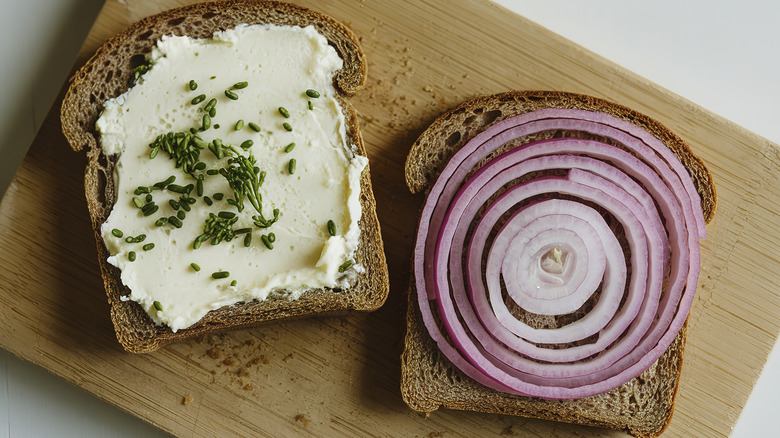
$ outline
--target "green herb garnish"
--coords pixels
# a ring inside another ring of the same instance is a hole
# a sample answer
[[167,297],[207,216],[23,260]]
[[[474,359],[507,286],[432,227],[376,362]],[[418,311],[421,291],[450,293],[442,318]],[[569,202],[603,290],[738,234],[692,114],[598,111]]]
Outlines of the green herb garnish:
[[201,235],[197,237],[193,243],[193,249],[198,249],[202,243],[210,239],[212,245],[216,245],[224,241],[229,241],[233,239],[235,233],[231,226],[239,219],[235,214],[229,218],[209,213],[209,217],[205,221],[203,232]]
[[320,93],[317,91],[313,89],[309,89],[304,93],[309,97],[314,98],[318,98],[320,97]]
[[294,142],[289,144],[283,149],[285,153],[289,153],[294,149],[295,145],[295,143]]
[[331,236],[336,236],[336,226],[334,221],[332,220],[328,220],[327,225],[328,232],[330,235]]
[[229,277],[230,273],[227,271],[219,271],[211,274],[211,277],[214,279],[221,279]]
[[[160,134],[149,146],[151,149],[158,148],[166,152],[175,162],[175,167],[180,168],[186,173],[194,177],[196,176],[196,166],[199,162],[200,151],[206,146],[204,141],[196,135],[186,131],[176,133]],[[135,194],[149,193],[149,187],[138,187]],[[163,185],[167,187],[169,183]]]
[[288,164],[288,170],[289,174],[294,174],[296,169],[296,164],[297,162],[295,158],[291,158]]
[[261,239],[264,245],[270,250],[274,249],[273,248],[273,245],[268,236],[269,235],[261,235]]
[[279,107],[278,110],[281,115],[286,118],[289,118],[290,116],[289,112],[286,108],[282,107]]
[[338,272],[342,273],[344,272],[352,266],[354,262],[352,260],[348,260],[343,263],[343,264],[339,266],[338,271]]

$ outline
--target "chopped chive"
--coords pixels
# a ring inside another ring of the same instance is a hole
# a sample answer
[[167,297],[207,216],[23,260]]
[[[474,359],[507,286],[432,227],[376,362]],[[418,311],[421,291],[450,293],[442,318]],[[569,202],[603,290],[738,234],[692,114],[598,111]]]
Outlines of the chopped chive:
[[200,266],[194,262],[189,265],[193,268],[192,269],[196,271],[196,272],[201,270]]
[[210,236],[207,234],[202,234],[196,238],[193,243],[193,249],[199,249],[203,241],[207,239]]
[[282,125],[285,130],[288,131],[292,131],[293,129],[291,125],[289,123],[285,122]]
[[289,144],[284,148],[284,152],[287,153],[291,152],[294,148],[295,147],[295,143],[294,142]]
[[308,108],[309,110],[313,110],[314,109],[313,104],[309,99],[308,104]]
[[178,210],[180,207],[179,203],[176,201],[172,199],[170,201],[169,199],[169,204],[174,210]]
[[111,232],[113,236],[120,238],[122,237],[124,233],[120,230],[116,228],[113,228]]
[[220,124],[215,124],[214,127],[214,129],[218,129],[220,128]]
[[261,130],[261,129],[258,125],[253,122],[249,122],[248,125],[250,128],[256,132],[260,132]]
[[206,99],[206,95],[204,94],[202,94],[197,96],[191,100],[191,104],[195,105],[200,103],[204,101]]
[[230,273],[227,271],[219,271],[211,274],[211,277],[214,279],[220,279],[229,277]]
[[304,93],[309,97],[314,98],[318,98],[320,97],[320,93],[317,91],[313,89],[309,89]]
[[213,202],[211,198],[207,196],[204,196],[204,202],[209,206],[213,205]]
[[247,150],[253,145],[253,141],[250,139],[241,143],[240,147],[245,150]]
[[235,126],[235,130],[237,130],[237,131],[242,129],[244,125],[244,121],[240,119],[238,121]]
[[235,93],[229,90],[225,90],[225,96],[232,100],[236,100],[238,99],[238,95]]
[[186,212],[183,210],[179,210],[176,215],[177,218],[181,220],[184,220],[186,217]]
[[232,219],[234,216],[235,218],[235,213],[227,211],[220,211],[218,214],[219,217],[227,219]]
[[190,80],[188,84],[188,86],[189,90],[194,91],[197,89],[198,85],[194,80]]
[[240,82],[238,82],[231,87],[231,88],[236,89],[242,89],[247,87],[248,86],[248,82],[244,81]]
[[168,222],[168,218],[166,217],[160,217],[155,223],[156,226],[161,226],[167,223]]
[[[216,116],[216,109],[217,108],[213,107],[208,111],[209,116],[213,118],[214,117]],[[215,130],[217,128],[216,124],[215,126]]]
[[206,174],[211,176],[218,175],[219,173],[219,171],[215,169],[210,169],[206,171]]
[[339,266],[338,271],[341,273],[345,272],[348,269],[353,265],[353,261],[352,260],[348,260],[343,263],[343,264]]
[[154,159],[157,155],[160,149],[160,146],[154,146],[150,152],[149,157],[150,159]]
[[209,100],[209,101],[203,108],[205,112],[209,112],[215,107],[217,103],[217,99],[215,98],[213,98]]
[[203,182],[202,178],[199,178],[196,183],[196,192],[198,196],[202,196],[203,194]]
[[268,236],[266,235],[261,235],[261,240],[266,247],[270,250],[272,250],[273,249],[273,245]]
[[142,208],[144,204],[142,200],[141,199],[137,197],[133,197],[132,200],[132,201],[136,208]]
[[174,175],[170,175],[166,180],[158,182],[153,185],[153,187],[161,189],[163,189],[175,181],[176,177]]
[[209,114],[204,114],[202,120],[202,130],[208,130],[211,124],[211,116],[210,118]]
[[145,198],[145,202],[147,203],[151,203],[153,199],[152,195],[151,194],[147,194]]
[[146,210],[141,209],[144,215],[145,216],[149,216],[155,213],[159,210],[159,206],[158,205],[149,203],[151,204],[147,204],[143,207],[150,206],[152,206]]
[[201,162],[196,163],[194,167],[195,170],[203,170],[206,168],[206,164],[205,163],[201,161]]
[[181,197],[179,203],[182,209],[187,212],[191,211],[191,209],[189,199],[191,198],[185,198]]
[[169,216],[168,218],[168,222],[175,226],[176,228],[180,228],[182,227],[182,223],[180,219],[179,221],[179,218],[175,216]]
[[146,194],[144,193],[149,193],[150,191],[149,187],[139,186],[134,190],[134,194],[137,195]]
[[134,262],[136,259],[136,254],[134,251],[130,251],[127,256],[129,261],[132,262]]
[[286,108],[282,107],[279,107],[278,110],[281,115],[286,118],[289,118],[290,116],[289,112]]
[[147,236],[144,234],[139,234],[135,239],[135,243],[139,243],[143,241],[144,241]]
[[296,160],[295,158],[291,158],[288,164],[288,170],[289,174],[294,174],[296,169]]
[[247,233],[245,237],[244,238],[243,243],[244,247],[248,247],[251,245],[252,235],[251,233]]
[[274,233],[272,232],[268,234],[268,238],[269,242],[274,243],[276,239],[276,237]]
[[219,193],[215,193],[211,196],[215,199],[218,200],[218,201],[223,199],[224,195],[223,193],[217,192]]
[[237,282],[238,281],[234,279],[234,280],[231,281],[230,285],[232,286],[236,286]]
[[176,184],[168,184],[167,189],[173,192],[180,193],[188,193],[187,186],[183,186]]
[[328,220],[327,225],[328,233],[332,236],[336,236],[336,226],[334,221],[332,220]]
[[153,303],[153,307],[158,311],[162,311],[163,309],[161,303],[158,301],[154,301]]
[[148,251],[154,248],[155,246],[155,244],[153,243],[149,243],[144,245],[143,245],[142,249],[145,251]]

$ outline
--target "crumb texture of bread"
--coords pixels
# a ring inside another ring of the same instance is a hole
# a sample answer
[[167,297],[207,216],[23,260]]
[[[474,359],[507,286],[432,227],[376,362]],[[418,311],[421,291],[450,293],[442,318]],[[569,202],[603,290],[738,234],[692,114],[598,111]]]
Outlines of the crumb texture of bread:
[[[646,371],[611,391],[579,399],[551,400],[507,394],[484,386],[470,378],[447,359],[428,334],[417,306],[415,280],[413,271],[409,291],[406,323],[407,327],[402,355],[401,391],[404,401],[413,409],[420,412],[432,412],[440,408],[514,415],[620,430],[637,437],[652,437],[660,435],[671,420],[680,375],[687,323],[682,328],[663,355]],[[544,108],[567,108],[606,113],[640,126],[662,141],[681,161],[690,174],[701,200],[705,222],[711,222],[717,203],[717,197],[711,175],[703,163],[683,140],[655,120],[623,106],[585,95],[552,91],[513,91],[495,95],[481,96],[465,102],[442,115],[421,134],[410,149],[405,166],[406,183],[412,193],[426,193],[451,157],[476,135],[503,119]],[[525,138],[529,141],[543,138]]]
[[245,24],[268,24],[300,26],[314,26],[336,50],[345,63],[333,79],[345,114],[347,141],[360,155],[366,156],[356,113],[347,98],[363,87],[366,81],[366,60],[355,35],[346,27],[332,18],[312,10],[281,2],[228,0],[217,2],[195,4],[165,11],[138,21],[103,44],[91,58],[73,76],[60,110],[62,131],[71,147],[77,152],[86,149],[85,194],[96,240],[99,263],[118,340],[125,350],[136,353],[151,352],[171,343],[218,330],[236,329],[286,319],[343,314],[353,311],[373,311],[385,302],[389,289],[389,278],[368,165],[361,175],[361,237],[354,261],[365,268],[348,288],[308,290],[298,300],[270,299],[227,306],[212,311],[190,328],[173,332],[165,326],[157,326],[138,304],[121,299],[130,292],[121,282],[119,270],[106,261],[109,254],[101,238],[100,227],[108,216],[116,199],[116,190],[113,178],[115,160],[105,155],[99,145],[95,125],[106,101],[122,94],[132,85],[133,69],[144,63],[144,58],[163,35],[184,35],[195,38],[209,38],[214,32]]

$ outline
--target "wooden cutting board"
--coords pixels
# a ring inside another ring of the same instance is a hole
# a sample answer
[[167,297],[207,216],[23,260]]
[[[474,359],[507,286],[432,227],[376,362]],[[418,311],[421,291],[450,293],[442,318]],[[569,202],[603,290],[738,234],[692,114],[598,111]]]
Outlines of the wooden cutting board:
[[[434,118],[452,106],[475,95],[515,89],[552,89],[586,93],[625,105],[656,118],[688,141],[714,174],[720,205],[704,245],[701,281],[691,313],[686,354],[675,414],[666,436],[728,436],[780,331],[780,269],[780,235],[776,224],[780,208],[779,147],[700,108],[530,22],[486,1],[435,2],[303,0],[298,3],[327,13],[350,26],[359,35],[369,61],[369,85],[354,98],[368,151],[391,277],[391,292],[387,304],[374,314],[297,321],[201,338],[142,356],[123,352],[115,339],[97,262],[83,191],[84,154],[72,153],[58,127],[59,100],[54,106],[0,205],[0,346],[36,364],[172,434],[182,436],[500,436],[621,436],[625,434],[536,420],[441,410],[426,418],[409,410],[401,400],[399,355],[403,329],[403,306],[416,217],[422,198],[409,195],[403,180],[403,163],[410,144]],[[76,66],[80,66],[103,41],[143,16],[186,3],[182,0],[108,0],[81,50]]]

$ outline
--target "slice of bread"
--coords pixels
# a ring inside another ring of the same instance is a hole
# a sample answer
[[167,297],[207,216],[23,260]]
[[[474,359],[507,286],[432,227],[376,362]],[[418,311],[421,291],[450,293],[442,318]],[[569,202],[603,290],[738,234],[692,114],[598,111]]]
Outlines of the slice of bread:
[[[686,323],[662,356],[645,372],[611,391],[579,399],[552,400],[508,394],[487,387],[470,378],[447,359],[427,332],[417,303],[414,273],[412,273],[407,314],[407,330],[402,358],[401,392],[406,403],[414,410],[429,413],[441,407],[453,409],[516,415],[621,430],[638,437],[655,437],[665,429],[671,419],[681,369],[686,327]],[[407,185],[413,193],[424,192],[430,188],[450,158],[474,136],[505,118],[545,108],[570,108],[607,113],[640,126],[658,138],[678,156],[691,175],[700,196],[705,222],[711,221],[716,205],[716,195],[711,176],[701,160],[694,155],[684,141],[654,120],[625,107],[592,97],[569,93],[540,91],[516,92],[474,98],[440,116],[414,143],[408,155],[405,171]]]
[[113,178],[115,159],[104,154],[99,145],[95,125],[105,101],[124,93],[133,83],[133,69],[144,62],[144,57],[163,35],[184,35],[196,38],[208,38],[216,31],[235,27],[240,24],[312,25],[336,50],[344,62],[334,79],[346,120],[347,143],[356,147],[359,154],[366,156],[355,110],[348,102],[348,97],[362,88],[366,80],[366,60],[356,38],[350,30],[326,15],[289,4],[267,1],[224,1],[191,5],[166,11],[139,21],[106,42],[73,76],[61,108],[62,131],[73,149],[79,151],[86,148],[85,194],[97,243],[98,257],[117,336],[122,346],[128,351],[137,353],[153,351],[167,344],[218,330],[241,328],[273,321],[317,315],[341,314],[351,311],[371,311],[380,307],[386,299],[389,289],[387,268],[368,166],[362,171],[360,201],[362,210],[360,242],[355,255],[355,263],[366,268],[348,288],[336,290],[311,289],[296,300],[277,298],[248,302],[213,310],[193,326],[173,333],[168,327],[156,325],[136,302],[122,300],[130,291],[121,283],[119,270],[107,262],[109,254],[101,237],[100,226],[108,217],[116,200],[115,185]]

